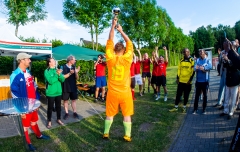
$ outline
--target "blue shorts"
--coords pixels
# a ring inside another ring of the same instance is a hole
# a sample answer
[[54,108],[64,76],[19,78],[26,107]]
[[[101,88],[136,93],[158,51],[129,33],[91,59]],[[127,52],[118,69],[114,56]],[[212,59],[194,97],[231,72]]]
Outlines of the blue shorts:
[[107,85],[106,80],[106,76],[98,76],[100,77],[96,77],[96,88],[106,87],[105,86]]

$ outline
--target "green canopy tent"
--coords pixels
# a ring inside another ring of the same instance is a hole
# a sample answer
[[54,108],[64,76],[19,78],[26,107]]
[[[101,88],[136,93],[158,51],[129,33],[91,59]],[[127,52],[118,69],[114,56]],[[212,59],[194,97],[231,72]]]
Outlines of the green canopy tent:
[[66,45],[59,46],[52,49],[52,55],[54,59],[59,61],[62,60],[66,60],[66,58],[70,55],[71,55],[75,56],[76,60],[83,60],[88,61],[93,60],[97,60],[97,56],[100,54],[103,54],[103,52],[96,51],[91,49],[81,47],[69,44],[64,44]]

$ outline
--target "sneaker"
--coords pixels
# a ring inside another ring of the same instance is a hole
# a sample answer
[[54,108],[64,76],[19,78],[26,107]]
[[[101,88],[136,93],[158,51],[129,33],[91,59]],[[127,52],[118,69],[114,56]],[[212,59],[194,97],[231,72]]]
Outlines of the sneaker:
[[69,114],[67,113],[66,113],[63,118],[65,120],[67,120],[69,118]]
[[77,113],[75,111],[73,114],[73,117],[79,119],[79,117]]
[[36,136],[37,139],[42,139],[49,140],[51,138],[49,136],[45,135],[44,136],[43,134],[39,137]]
[[28,144],[29,149],[30,151],[34,151],[37,150],[32,144]]
[[174,112],[178,111],[178,108],[174,107],[174,108],[169,110],[169,112]]
[[186,107],[184,108],[183,106],[182,112],[185,113],[186,113]]
[[148,93],[150,93],[150,87],[148,87]]
[[199,110],[194,110],[192,114],[197,114],[197,111]]
[[143,96],[143,94],[141,93],[138,94],[141,96]]
[[160,96],[156,96],[158,97],[154,100],[159,100],[160,98]]
[[218,116],[224,116],[229,114],[223,113],[222,113]]
[[98,99],[96,97],[94,101],[96,104],[98,101]]
[[109,139],[109,134],[103,134],[103,139]]
[[232,119],[232,115],[228,115],[228,119],[227,117],[228,120]]
[[212,107],[220,107],[222,105],[220,104],[217,103],[217,104]]
[[166,103],[167,99],[167,96],[164,96],[164,100]]
[[224,108],[223,104],[219,109],[219,110],[223,110]]
[[125,141],[130,142],[131,142],[132,139],[130,139],[132,138],[125,135],[123,138]]
[[202,110],[204,111],[201,113],[205,115],[206,114],[206,110]]

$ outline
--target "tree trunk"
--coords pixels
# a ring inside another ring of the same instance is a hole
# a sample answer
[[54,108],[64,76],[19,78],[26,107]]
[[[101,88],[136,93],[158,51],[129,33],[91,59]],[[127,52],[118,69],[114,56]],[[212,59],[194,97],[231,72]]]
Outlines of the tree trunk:
[[18,34],[19,23],[16,24],[15,33],[16,38]]
[[98,26],[95,26],[95,31],[96,43],[96,52],[98,49]]
[[90,28],[91,32],[90,30],[91,36],[92,44],[92,48],[94,51],[94,45],[93,32],[94,34],[93,29],[93,25],[91,23]]

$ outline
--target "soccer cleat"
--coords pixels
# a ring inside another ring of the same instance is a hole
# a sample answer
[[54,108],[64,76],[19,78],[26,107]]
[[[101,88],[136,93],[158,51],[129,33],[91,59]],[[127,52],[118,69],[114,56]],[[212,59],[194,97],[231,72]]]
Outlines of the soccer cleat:
[[109,134],[103,134],[103,139],[109,139]]
[[174,107],[174,108],[169,110],[169,112],[174,112],[178,111],[178,108]]
[[37,150],[32,144],[28,144],[29,149],[30,151],[34,151]]
[[185,113],[186,113],[186,107],[184,108],[183,106],[182,112]]
[[155,98],[156,101],[160,99],[160,96],[157,96],[156,100]]
[[164,100],[166,103],[167,99],[167,96],[164,96]]
[[51,138],[49,136],[45,135],[44,136],[43,134],[39,137],[36,136],[37,139],[42,139],[49,140]]
[[132,138],[125,135],[123,138],[125,141],[130,142],[131,142],[132,139],[130,139]]

